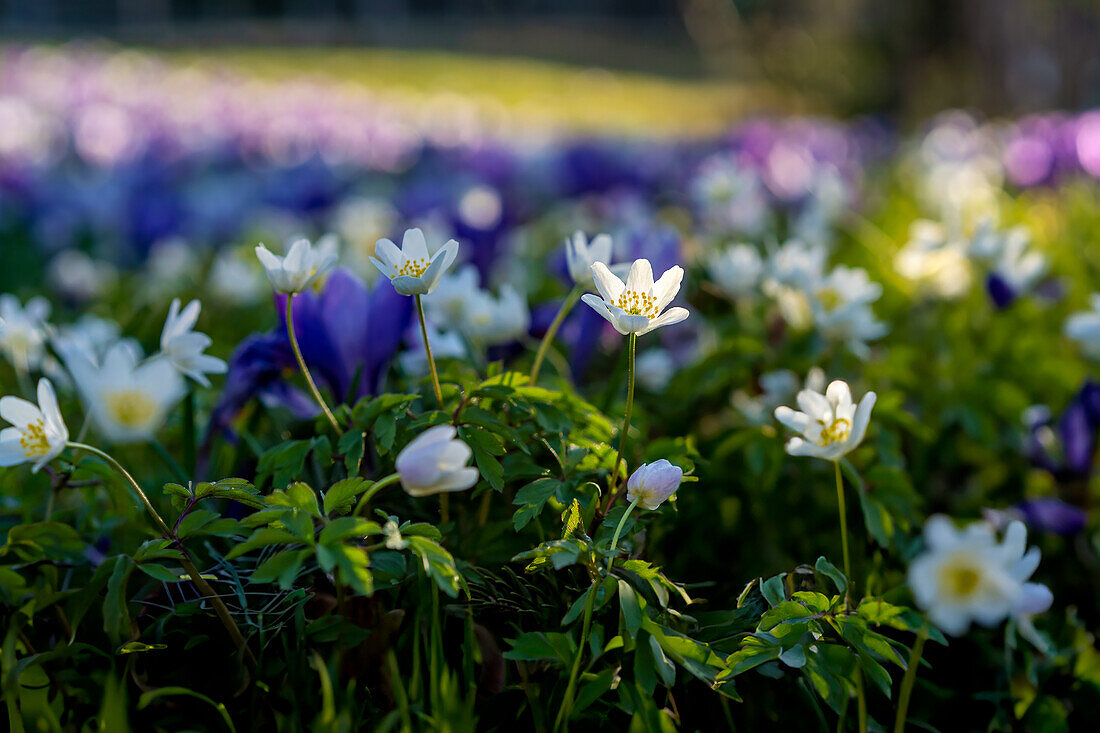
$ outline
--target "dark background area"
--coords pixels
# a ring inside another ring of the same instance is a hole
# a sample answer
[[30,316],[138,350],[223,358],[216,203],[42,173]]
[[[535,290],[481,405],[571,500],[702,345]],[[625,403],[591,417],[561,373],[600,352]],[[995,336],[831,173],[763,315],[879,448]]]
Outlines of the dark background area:
[[77,38],[105,38],[127,44],[189,48],[209,46],[357,46],[420,48],[531,58],[680,77],[764,82],[804,98],[807,108],[841,114],[883,113],[914,121],[946,107],[963,107],[990,114],[1016,114],[1049,109],[1077,109],[1100,105],[1100,3],[1095,0],[905,0],[898,2],[865,0],[420,0],[3,0],[0,4],[0,37],[10,42],[68,41]]

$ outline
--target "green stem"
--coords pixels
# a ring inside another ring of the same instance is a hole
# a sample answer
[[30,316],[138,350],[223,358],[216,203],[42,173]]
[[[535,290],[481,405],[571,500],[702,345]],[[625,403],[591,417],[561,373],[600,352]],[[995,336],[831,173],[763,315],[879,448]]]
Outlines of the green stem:
[[900,691],[894,729],[894,733],[904,733],[908,707],[920,664],[924,644],[928,637],[927,627],[922,627],[918,633],[912,649]]
[[859,733],[867,733],[868,729],[868,718],[864,688],[862,671],[857,668],[856,673],[857,701],[857,710]]
[[147,495],[128,471],[110,455],[99,449],[86,444],[70,442],[68,448],[89,452],[103,459],[124,478],[137,495],[152,519],[158,531],[163,537],[176,545],[181,554],[180,561],[183,568],[200,592],[208,598],[237,648],[243,655],[250,668],[255,668],[256,661],[239,628],[220,597],[202,576],[193,562],[188,552],[153,506]]
[[599,582],[594,582],[588,591],[582,624],[582,635],[573,664],[562,704],[555,721],[554,730],[563,730],[567,729],[574,702],[576,686],[592,620],[594,602]]
[[395,472],[376,481],[372,485],[361,497],[352,513],[353,516],[359,516],[362,509],[364,509],[372,497],[382,489],[394,483],[400,479],[400,474]]
[[321,408],[337,435],[342,435],[343,431],[320,393],[304,360],[295,332],[292,315],[292,305],[294,294],[288,292],[286,303],[286,323],[288,336],[298,365],[315,400]]
[[627,519],[638,503],[639,499],[634,499],[627,507],[614,532],[610,548],[610,555],[608,567],[608,573],[610,574],[614,561],[617,543]]
[[419,322],[427,360],[429,366],[434,392],[439,408],[443,410],[443,399],[437,371],[430,345],[426,325],[426,321],[421,296],[416,294],[415,299]]
[[628,351],[628,385],[627,400],[623,425],[621,432],[617,456],[609,482],[609,498],[602,515],[606,515],[617,496],[615,489],[619,475],[619,468],[623,460],[628,432],[629,432],[635,386],[635,362],[637,334],[631,332],[629,336]]
[[846,503],[843,485],[841,469],[839,461],[834,461],[836,483],[839,513],[842,544],[843,565],[845,575],[848,580],[845,593],[845,599],[846,605],[850,605],[851,588],[853,583],[851,571],[846,510]]
[[533,385],[537,380],[543,362],[548,350],[565,318],[579,300],[585,289],[579,285],[575,285],[563,302],[540,343],[530,374],[530,381]]

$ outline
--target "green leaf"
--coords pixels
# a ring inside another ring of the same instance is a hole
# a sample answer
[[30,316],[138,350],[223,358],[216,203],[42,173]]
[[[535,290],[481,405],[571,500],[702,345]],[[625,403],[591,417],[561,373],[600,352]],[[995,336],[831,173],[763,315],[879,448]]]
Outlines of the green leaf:
[[359,473],[365,446],[365,434],[359,430],[350,430],[339,439],[338,450],[344,457],[345,468],[350,477]]
[[521,634],[517,639],[509,640],[512,648],[503,654],[505,659],[520,661],[553,661],[559,663],[564,667],[571,665],[576,654],[576,645],[571,636],[563,633],[551,632],[530,632]]
[[766,580],[760,583],[760,587],[761,593],[770,606],[774,607],[780,603],[786,598],[786,594],[783,581],[786,573],[782,573]]
[[305,559],[313,553],[310,549],[286,550],[269,558],[252,571],[250,582],[263,583],[278,580],[280,586],[287,590],[292,585]]
[[409,547],[421,560],[423,568],[430,576],[441,590],[451,597],[457,597],[461,586],[461,577],[458,571],[453,558],[442,546],[424,537],[416,536],[411,536],[406,538],[409,543]]
[[846,592],[848,581],[844,574],[823,556],[820,556],[817,560],[814,567],[815,571],[823,575],[832,580],[838,591],[842,595]]
[[171,571],[161,565],[153,563],[144,563],[136,566],[145,574],[159,581],[172,583],[187,579],[186,576],[181,577],[179,573]]
[[641,625],[642,609],[639,600],[632,587],[624,580],[618,579],[618,594],[622,613],[627,632],[631,639],[635,638]]
[[128,599],[126,591],[126,586],[134,566],[130,558],[123,556],[117,556],[107,561],[114,563],[107,585],[107,590],[103,606],[103,616],[104,630],[113,644],[117,646],[127,637],[131,635],[131,624],[130,615],[127,607]]
[[492,488],[496,491],[502,491],[504,483],[504,470],[499,461],[487,452],[478,447],[473,450],[475,462],[481,475],[487,480]]
[[356,498],[366,490],[369,484],[367,480],[357,476],[353,476],[335,483],[324,495],[323,507],[325,515],[331,515],[335,513],[345,514],[354,507]]

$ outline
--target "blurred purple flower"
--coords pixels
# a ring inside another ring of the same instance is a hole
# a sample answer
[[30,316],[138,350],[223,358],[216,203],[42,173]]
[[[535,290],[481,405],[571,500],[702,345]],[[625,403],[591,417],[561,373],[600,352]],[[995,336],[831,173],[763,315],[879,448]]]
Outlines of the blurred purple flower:
[[1079,508],[1054,497],[1045,497],[1023,501],[1005,510],[985,509],[983,514],[987,521],[999,528],[1014,520],[1023,521],[1031,529],[1041,532],[1066,536],[1072,536],[1082,531],[1087,524],[1087,514]]
[[[293,309],[294,324],[304,359],[316,380],[333,394],[337,403],[350,401],[375,392],[388,365],[398,348],[412,315],[412,299],[398,294],[384,281],[369,289],[347,270],[338,269],[328,279],[320,296],[310,291],[296,296]],[[203,447],[207,451],[217,433],[230,431],[231,422],[250,400],[258,397],[265,405],[286,407],[300,419],[317,415],[317,407],[309,397],[285,381],[298,370],[285,329],[285,296],[277,296],[276,306],[280,315],[280,327],[265,334],[254,334],[240,344],[231,357],[224,388],[213,410]]]

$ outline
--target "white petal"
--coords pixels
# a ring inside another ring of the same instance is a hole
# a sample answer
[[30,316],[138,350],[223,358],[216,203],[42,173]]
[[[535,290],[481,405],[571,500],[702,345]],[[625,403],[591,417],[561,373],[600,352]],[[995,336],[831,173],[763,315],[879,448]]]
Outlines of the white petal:
[[611,237],[607,234],[598,234],[588,245],[587,258],[590,263],[598,262],[609,263],[611,258],[613,245]]
[[596,262],[591,265],[590,269],[596,287],[603,299],[609,303],[615,302],[625,289],[624,283],[608,269],[607,265],[601,262]]
[[811,390],[803,389],[796,394],[796,401],[801,411],[816,419],[832,414],[832,406],[824,395]]
[[420,295],[426,295],[429,291],[429,283],[420,277],[406,276],[395,276],[391,281],[392,286],[399,294],[411,296]]
[[637,333],[642,334],[647,333],[664,326],[676,324],[688,318],[690,312],[686,309],[681,307],[675,307],[669,309],[656,318],[649,321],[646,327]]
[[651,264],[648,260],[643,258],[634,261],[629,271],[625,285],[626,290],[635,292],[648,294],[652,292],[653,286],[653,280]]
[[856,409],[850,434],[849,441],[855,444],[860,443],[864,438],[869,422],[872,410],[877,400],[877,396],[875,392],[867,392],[860,401]]
[[815,421],[804,413],[796,411],[786,406],[780,406],[775,409],[774,414],[775,418],[782,424],[791,429],[799,433],[803,433]]
[[383,262],[375,257],[372,256],[368,258],[380,272],[386,277],[391,279],[397,275],[397,270],[393,267]]
[[830,403],[838,408],[843,408],[852,404],[852,397],[850,388],[848,384],[842,380],[834,380],[828,387],[826,391],[826,397]]
[[424,234],[420,228],[410,228],[404,234],[401,248],[405,257],[409,259],[416,259],[429,260],[429,255]]
[[656,307],[658,311],[662,310],[674,299],[680,288],[684,274],[684,269],[678,266],[674,266],[665,272],[657,282],[653,286],[652,293],[656,301]]
[[586,293],[582,296],[582,300],[609,322],[614,325],[614,319],[604,300],[594,294]]
[[404,263],[406,258],[399,247],[389,239],[383,238],[376,242],[374,254],[381,262],[392,270],[398,270]]
[[43,415],[37,406],[21,398],[13,396],[4,396],[0,401],[0,416],[17,428],[23,429],[33,422],[43,419]]

